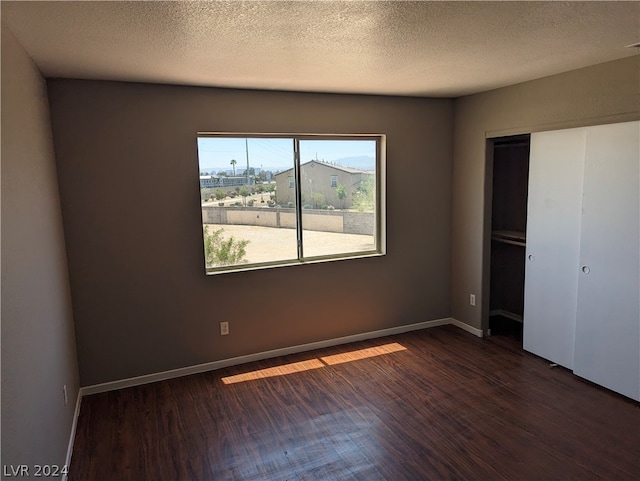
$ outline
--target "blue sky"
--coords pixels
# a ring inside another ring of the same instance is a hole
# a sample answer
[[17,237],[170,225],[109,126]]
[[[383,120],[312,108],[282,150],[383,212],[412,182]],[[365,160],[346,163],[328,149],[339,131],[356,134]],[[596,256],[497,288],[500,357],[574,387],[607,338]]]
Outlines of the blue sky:
[[[236,169],[242,171],[247,167],[247,151],[244,138],[214,137],[198,137],[198,147],[200,170],[209,170],[218,171],[231,169],[230,159],[237,160]],[[375,160],[375,141],[369,140],[300,140],[301,163],[317,158],[326,161],[333,162],[339,159],[367,156]],[[276,171],[286,170],[293,166],[293,139],[265,138],[249,138],[247,142],[250,167]]]

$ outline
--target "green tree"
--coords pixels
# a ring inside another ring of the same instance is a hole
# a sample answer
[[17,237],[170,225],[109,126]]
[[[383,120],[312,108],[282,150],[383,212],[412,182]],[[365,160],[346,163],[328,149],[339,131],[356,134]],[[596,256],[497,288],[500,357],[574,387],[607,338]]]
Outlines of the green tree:
[[315,192],[317,193],[312,193],[312,201],[315,209],[319,209],[318,208],[325,203],[326,197],[324,194]]
[[218,201],[222,200],[226,197],[226,193],[219,188],[218,187],[215,191],[215,197]]
[[371,212],[375,211],[376,189],[374,177],[371,176],[361,181],[358,189],[353,195],[353,207],[360,212]]
[[230,162],[231,165],[233,170],[233,175],[234,177],[236,173],[235,169],[236,163],[237,165],[237,160],[233,159]]
[[338,197],[338,199],[342,201],[342,206],[344,209],[344,200],[346,197],[346,188],[344,185],[340,184],[341,185],[338,185],[336,189],[336,193]]
[[250,194],[250,192],[246,185],[245,187],[244,184],[239,190],[239,196],[240,194],[243,198],[243,202],[246,207],[246,199]]
[[275,190],[275,184],[271,183],[270,183],[266,185],[265,189],[268,194],[269,192],[269,198],[270,200],[274,200],[275,198],[275,194],[273,194]]
[[236,239],[232,236],[226,240],[223,236],[224,229],[219,229],[209,233],[209,226],[204,226],[203,230],[205,258],[206,267],[213,267],[231,265],[246,263],[246,247],[250,241],[242,239]]

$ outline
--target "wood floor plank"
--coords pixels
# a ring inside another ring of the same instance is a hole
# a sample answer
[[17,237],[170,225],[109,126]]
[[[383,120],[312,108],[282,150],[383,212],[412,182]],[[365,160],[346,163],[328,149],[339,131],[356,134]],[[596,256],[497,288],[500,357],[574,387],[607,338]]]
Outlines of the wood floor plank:
[[479,339],[450,325],[323,349],[85,397],[82,402],[70,472],[69,481],[174,480],[202,481],[403,480],[636,480],[640,471],[640,409],[637,403],[581,380],[565,369],[550,367],[546,361],[523,351],[519,345],[506,338]]

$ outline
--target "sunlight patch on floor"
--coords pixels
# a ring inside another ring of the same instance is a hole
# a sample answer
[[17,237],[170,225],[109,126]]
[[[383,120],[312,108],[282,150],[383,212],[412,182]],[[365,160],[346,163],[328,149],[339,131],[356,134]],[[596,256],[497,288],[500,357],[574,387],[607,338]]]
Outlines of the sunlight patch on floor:
[[326,367],[320,360],[316,359],[311,360],[303,361],[274,367],[265,369],[252,371],[232,376],[222,378],[223,383],[230,384],[261,379],[278,376],[291,374],[304,371]]
[[388,354],[399,351],[406,350],[405,347],[397,343],[391,343],[383,345],[349,352],[330,356],[320,357],[321,360],[328,365],[332,365],[355,361],[376,356]]
[[408,349],[398,343],[389,343],[382,345],[348,352],[294,363],[286,364],[269,368],[252,371],[222,378],[223,384],[231,384],[268,378],[277,376],[288,375],[320,368],[364,359],[406,350]]

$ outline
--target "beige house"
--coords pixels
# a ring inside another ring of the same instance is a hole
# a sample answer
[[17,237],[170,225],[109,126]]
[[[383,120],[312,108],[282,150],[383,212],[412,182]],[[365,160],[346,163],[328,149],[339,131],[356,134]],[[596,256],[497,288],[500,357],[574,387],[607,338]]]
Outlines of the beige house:
[[[337,208],[350,208],[352,204],[352,194],[358,190],[362,181],[366,179],[375,177],[375,173],[331,164],[326,162],[313,160],[301,165],[302,198],[303,204],[321,204],[331,205]],[[290,202],[295,203],[295,180],[294,168],[275,174],[276,186],[276,202],[281,205],[285,205]],[[345,199],[339,199],[337,191],[340,184],[345,187]],[[323,198],[316,194],[322,194]]]

